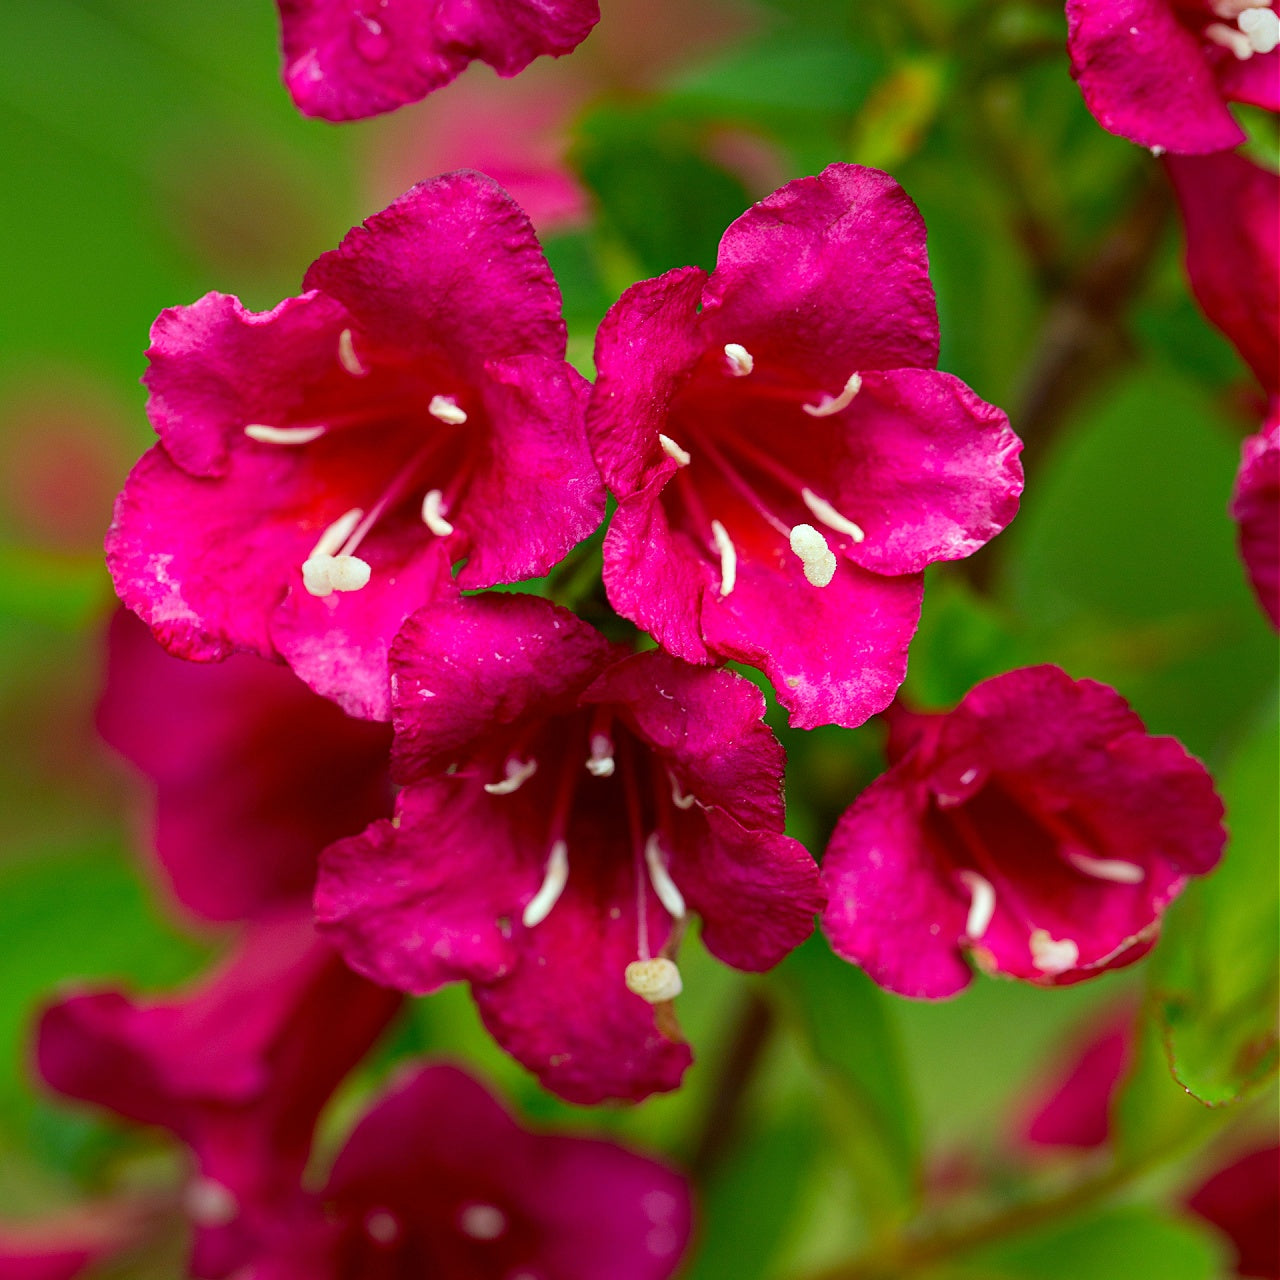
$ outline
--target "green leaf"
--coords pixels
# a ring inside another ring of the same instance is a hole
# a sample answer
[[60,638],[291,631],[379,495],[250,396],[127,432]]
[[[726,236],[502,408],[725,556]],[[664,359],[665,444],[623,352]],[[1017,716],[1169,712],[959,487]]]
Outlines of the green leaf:
[[1209,1230],[1190,1221],[1173,1219],[1142,1206],[1123,1206],[1053,1223],[1042,1230],[985,1247],[947,1275],[975,1280],[1177,1280],[1209,1280],[1223,1273],[1224,1251]]
[[917,1116],[890,999],[862,971],[835,956],[821,936],[817,934],[779,966],[775,974],[832,1104],[869,1218],[878,1227],[909,1214],[918,1197],[920,1148]]
[[1231,1103],[1277,1069],[1276,1008],[1280,985],[1277,969],[1277,917],[1280,912],[1277,853],[1280,843],[1280,819],[1277,814],[1276,782],[1280,767],[1275,714],[1243,742],[1219,777],[1231,837],[1221,867],[1191,888],[1170,913],[1166,935],[1156,953],[1153,978],[1174,1076],[1189,1092],[1210,1106]]

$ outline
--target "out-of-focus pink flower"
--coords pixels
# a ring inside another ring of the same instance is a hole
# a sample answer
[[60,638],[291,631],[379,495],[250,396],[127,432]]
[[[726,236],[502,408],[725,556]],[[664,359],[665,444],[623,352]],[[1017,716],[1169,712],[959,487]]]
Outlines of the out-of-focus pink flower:
[[609,1142],[526,1131],[478,1083],[455,1067],[436,1065],[410,1072],[390,1088],[357,1125],[315,1200],[312,1217],[278,1224],[245,1280],[407,1280],[433,1276],[472,1280],[513,1280],[518,1276],[553,1277],[557,1280],[664,1280],[674,1272],[690,1235],[691,1207],[687,1184],[675,1171]]
[[1072,70],[1092,114],[1104,128],[1148,148],[1182,154],[1200,154],[1231,149],[1246,140],[1227,103],[1240,102],[1280,111],[1280,23],[1271,0],[1067,0],[1068,44]]
[[1274,626],[1280,631],[1280,401],[1273,401],[1270,415],[1262,430],[1243,441],[1241,462],[1230,507],[1231,515],[1238,523],[1240,552],[1257,598]]
[[1194,295],[1210,321],[1226,335],[1253,370],[1268,395],[1280,395],[1280,175],[1233,152],[1201,157],[1169,157],[1164,161],[1180,206],[1186,237],[1186,267]]
[[690,666],[658,651],[629,656],[571,614],[533,596],[499,595],[431,605],[411,618],[393,648],[395,743],[392,774],[402,786],[395,818],[330,848],[322,858],[316,905],[321,925],[359,972],[407,991],[424,994],[451,980],[470,980],[482,1017],[499,1042],[556,1092],[578,1102],[637,1097],[675,1086],[691,1058],[668,1013],[681,982],[674,958],[689,912],[701,915],[703,942],[723,962],[753,972],[771,967],[809,934],[821,903],[816,866],[803,847],[783,834],[782,749],[763,722],[763,697],[740,676]]
[[449,83],[474,59],[489,63],[501,76],[515,76],[539,56],[567,54],[583,40],[600,17],[597,0],[277,0],[281,18],[285,84],[301,112],[333,121],[346,121],[378,114],[418,100]]
[[917,626],[925,565],[970,555],[1013,518],[1022,484],[1018,442],[1004,415],[950,375],[936,371],[938,327],[921,217],[897,183],[877,170],[833,164],[821,176],[791,182],[738,218],[723,237],[714,274],[687,267],[631,287],[605,318],[596,341],[597,380],[587,415],[592,451],[619,505],[605,542],[605,582],[612,605],[687,662],[735,659],[765,670],[796,725],[857,724],[889,704],[905,673],[907,646]]
[[1235,1273],[1243,1277],[1259,1277],[1263,1280],[1280,1280],[1280,1146],[1271,1145],[1247,1154],[1210,1177],[1187,1201],[1188,1208],[1226,1234],[1235,1248]]
[[275,906],[311,900],[319,852],[329,843],[391,813],[392,791],[388,771],[391,731],[388,725],[355,720],[310,690],[287,669],[245,654],[214,665],[190,663],[166,654],[137,619],[122,609],[113,618],[109,629],[106,683],[98,711],[99,732],[155,785],[148,837],[172,894],[188,909],[204,919],[218,921],[248,918]]
[[106,551],[118,592],[172,653],[198,660],[220,659],[237,650],[284,658],[306,683],[358,716],[384,720],[388,714],[387,649],[405,617],[426,600],[451,591],[450,562],[466,558],[457,586],[478,587],[540,575],[600,522],[604,496],[583,436],[586,383],[564,360],[566,337],[557,287],[526,217],[497,185],[477,173],[456,173],[422,184],[354,231],[308,270],[305,293],[266,313],[247,312],[236,298],[211,293],[193,306],[164,311],[152,331],[149,414],[162,441],[138,463],[118,501]]
[[138,1243],[146,1230],[146,1218],[132,1207],[122,1202],[89,1206],[30,1223],[0,1222],[0,1280],[74,1280],[96,1264],[120,1257]]
[[985,970],[1047,985],[1071,983],[1136,960],[1153,945],[1162,912],[1190,877],[1213,869],[1223,848],[1222,807],[1207,771],[1173,738],[1148,735],[1137,715],[1113,689],[1089,680],[1074,680],[1057,667],[1039,666],[1012,671],[979,684],[948,714],[893,713],[889,751],[893,767],[867,789],[840,820],[822,865],[829,901],[823,924],[835,950],[888,989],[917,998],[943,998],[962,990],[971,981],[966,952]]
[[363,1056],[400,1006],[399,996],[356,977],[315,933],[307,912],[262,919],[251,926],[229,961],[188,992],[175,998],[141,1001],[112,990],[70,995],[47,1008],[40,1019],[35,1056],[41,1076],[58,1092],[102,1106],[129,1120],[168,1128],[193,1150],[197,1171],[186,1193],[186,1209],[195,1228],[193,1274],[221,1277],[247,1260],[264,1223],[286,1212],[300,1196],[299,1181],[308,1158],[315,1122],[336,1085]]

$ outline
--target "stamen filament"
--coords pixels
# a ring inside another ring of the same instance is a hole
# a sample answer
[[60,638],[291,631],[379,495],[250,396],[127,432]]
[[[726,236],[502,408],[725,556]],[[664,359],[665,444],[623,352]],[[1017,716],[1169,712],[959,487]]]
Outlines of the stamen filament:
[[861,527],[846,517],[833,506],[810,489],[806,487],[800,490],[801,499],[814,517],[835,531],[847,535],[856,543],[864,542],[865,534]]
[[790,531],[789,527],[776,517],[751,486],[726,458],[722,451],[703,433],[699,433],[700,445],[712,460],[720,469],[727,479],[758,515],[785,539],[789,537]]

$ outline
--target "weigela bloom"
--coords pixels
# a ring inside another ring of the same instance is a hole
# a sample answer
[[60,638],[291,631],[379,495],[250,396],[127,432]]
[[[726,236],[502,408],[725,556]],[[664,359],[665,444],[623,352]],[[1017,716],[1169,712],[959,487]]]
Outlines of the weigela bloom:
[[277,0],[281,18],[285,83],[298,108],[306,114],[340,122],[375,115],[418,100],[449,83],[473,60],[485,61],[503,76],[515,76],[539,56],[567,54],[585,38],[599,18],[598,0]]
[[283,904],[311,901],[319,852],[328,844],[391,812],[392,790],[388,772],[391,727],[350,718],[279,665],[241,654],[215,665],[190,663],[166,654],[134,616],[121,609],[109,625],[106,685],[98,709],[98,730],[155,785],[146,844],[153,847],[166,884],[184,907],[207,921],[244,919]]
[[58,1092],[102,1106],[129,1120],[168,1128],[193,1150],[197,1172],[186,1190],[186,1208],[196,1232],[192,1268],[196,1276],[222,1276],[247,1260],[264,1222],[293,1201],[309,1153],[314,1124],[335,1086],[363,1056],[400,1006],[400,997],[351,973],[328,944],[318,939],[306,912],[295,912],[256,921],[228,962],[188,992],[174,998],[140,1001],[111,990],[72,995],[47,1008],[39,1023],[36,1053],[40,1074]]
[[608,1142],[526,1131],[479,1084],[455,1067],[436,1065],[410,1072],[393,1085],[358,1124],[334,1164],[324,1187],[312,1198],[310,1215],[279,1223],[244,1280],[414,1280],[428,1276],[478,1280],[513,1280],[521,1276],[576,1280],[664,1280],[673,1273],[690,1236],[691,1204],[685,1179],[660,1164]]
[[940,998],[955,994],[970,982],[967,951],[982,969],[1042,984],[1066,984],[1134,961],[1153,945],[1162,911],[1192,876],[1212,870],[1225,843],[1221,805],[1207,771],[1174,739],[1149,735],[1126,702],[1108,686],[1072,678],[1055,666],[1014,670],[977,685],[951,713],[923,715],[894,711],[889,746],[891,768],[859,797],[837,825],[822,867],[830,902],[822,923],[834,949],[888,989],[911,997]]
[[1231,514],[1238,524],[1240,552],[1257,598],[1274,626],[1280,631],[1280,402],[1273,402],[1271,416],[1260,432],[1246,439],[1242,446],[1242,457],[1230,508]]
[[564,360],[566,337],[557,287],[526,217],[501,189],[480,174],[462,172],[421,184],[354,231],[307,271],[304,293],[263,314],[246,311],[236,298],[218,294],[162,313],[152,332],[149,415],[162,441],[138,463],[117,503],[106,551],[117,590],[173,654],[198,660],[220,659],[239,649],[284,658],[307,684],[363,718],[388,717],[387,650],[405,616],[450,585],[450,563],[465,558],[456,585],[471,588],[540,575],[599,524],[604,497],[582,433],[587,384]]
[[316,904],[319,922],[356,969],[389,986],[424,994],[451,980],[470,980],[482,1017],[499,1042],[555,1091],[577,1102],[643,1095],[676,1086],[691,1054],[674,1029],[669,1004],[682,985],[674,956],[689,913],[701,915],[703,942],[722,961],[749,971],[768,969],[808,935],[821,900],[816,867],[803,847],[783,834],[782,749],[762,721],[764,699],[746,680],[726,672],[695,668],[656,651],[629,656],[575,616],[536,597],[497,595],[429,605],[408,621],[393,650],[394,777],[403,787],[394,818],[330,848],[322,857]]
[[103,1203],[75,1210],[35,1222],[0,1221],[0,1280],[73,1280],[99,1265],[115,1260],[135,1245],[145,1229],[144,1217],[126,1204]]
[[907,647],[918,623],[924,566],[971,554],[1013,518],[1022,484],[1018,442],[1004,415],[936,366],[939,331],[920,214],[896,182],[877,170],[839,164],[783,187],[733,222],[722,239],[714,273],[687,267],[631,287],[608,313],[599,331],[588,430],[594,455],[619,505],[605,542],[605,582],[612,606],[688,662],[735,659],[766,671],[796,725],[857,724],[889,704],[905,673]]
[[1280,21],[1271,0],[1067,0],[1068,44],[1072,70],[1091,113],[1105,129],[1151,149],[1173,153],[1200,154],[1233,148],[1244,141],[1246,135],[1232,116],[1227,103],[1240,102],[1280,111]]

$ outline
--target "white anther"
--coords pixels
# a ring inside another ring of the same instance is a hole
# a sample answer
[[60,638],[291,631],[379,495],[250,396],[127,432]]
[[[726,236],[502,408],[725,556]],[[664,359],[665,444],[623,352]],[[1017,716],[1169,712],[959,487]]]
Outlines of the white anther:
[[1044,929],[1037,929],[1031,933],[1029,941],[1033,964],[1043,972],[1049,975],[1057,975],[1074,967],[1079,958],[1079,949],[1076,943],[1070,939],[1056,940]]
[[723,350],[729,364],[732,375],[736,377],[742,377],[751,374],[754,368],[754,360],[750,352],[743,345],[736,343],[729,343],[724,346]]
[[676,462],[678,466],[683,467],[690,465],[691,461],[691,454],[679,446],[676,442],[666,435],[659,433],[658,440],[664,452]]
[[208,1228],[225,1226],[234,1221],[239,1213],[239,1203],[230,1189],[221,1183],[208,1178],[199,1177],[192,1181],[187,1187],[183,1197],[184,1206],[188,1216],[196,1226]]
[[346,372],[354,377],[364,377],[368,371],[359,359],[356,353],[351,329],[343,329],[339,335],[338,344],[338,355],[339,361]]
[[816,417],[830,416],[843,410],[850,404],[861,388],[862,382],[861,376],[855,372],[849,378],[840,394],[834,397],[828,394],[824,394],[817,405],[804,404],[802,407],[807,414]]
[[960,776],[959,781],[961,785],[966,786],[970,785],[979,776],[980,770],[977,766],[966,769]]
[[696,802],[696,796],[683,793],[677,780],[674,775],[669,773],[672,801],[676,808],[683,810],[689,810]]
[[1123,860],[1098,858],[1073,850],[1066,853],[1067,860],[1078,870],[1088,876],[1120,884],[1138,884],[1143,882],[1146,874],[1144,868],[1139,865]]
[[958,878],[969,891],[971,898],[965,926],[965,935],[971,941],[978,941],[984,936],[993,918],[996,906],[996,895],[993,887],[987,879],[976,872],[966,869],[958,872]]
[[364,1219],[364,1228],[366,1233],[374,1242],[384,1245],[392,1245],[400,1236],[400,1225],[397,1219],[385,1209],[371,1211]]
[[862,528],[842,514],[831,504],[808,488],[801,488],[801,497],[806,506],[815,518],[835,531],[847,535],[856,543],[860,543],[866,538]]
[[670,1001],[680,994],[683,988],[679,970],[675,963],[663,957],[657,957],[647,960],[637,960],[628,964],[624,972],[624,981],[629,990],[651,1004],[655,1004]]
[[454,526],[443,516],[443,492],[438,489],[431,489],[424,495],[421,511],[422,520],[432,533],[440,537],[449,537],[454,531]]
[[671,877],[667,867],[665,857],[656,831],[650,835],[646,843],[645,856],[651,882],[660,901],[673,918],[680,919],[686,915],[686,905],[683,896]]
[[311,557],[332,557],[341,549],[362,519],[364,514],[362,509],[356,508],[348,511],[326,528],[312,550]]
[[613,743],[606,734],[594,734],[590,740],[590,755],[586,763],[587,770],[593,777],[611,777],[615,770],[615,761],[613,755]]
[[487,793],[494,795],[507,795],[516,792],[537,770],[537,761],[532,759],[525,763],[512,756],[505,763],[505,776],[500,782],[486,783],[483,788]]
[[248,424],[243,428],[245,436],[257,442],[268,444],[300,446],[315,440],[326,433],[327,428],[323,426],[284,428],[261,424]]
[[1246,10],[1239,15],[1237,22],[1240,29],[1246,36],[1254,53],[1267,54],[1274,50],[1280,43],[1280,16],[1271,8],[1254,7]]
[[507,1216],[493,1204],[475,1203],[464,1207],[459,1214],[458,1221],[459,1229],[466,1235],[477,1240],[488,1241],[497,1239],[503,1235],[507,1228]]
[[545,920],[561,895],[567,883],[569,869],[567,843],[563,840],[556,840],[552,846],[546,867],[543,883],[535,896],[526,906],[522,914],[522,923],[530,929]]
[[806,579],[813,585],[820,588],[829,585],[834,576],[837,566],[836,556],[830,550],[825,538],[813,525],[798,524],[792,528],[789,541],[791,549],[802,562]]
[[711,523],[711,531],[714,543],[720,557],[721,575],[720,596],[725,597],[731,594],[736,583],[737,561],[736,549],[725,528],[720,521],[713,519]]
[[1211,23],[1204,30],[1205,39],[1231,51],[1237,59],[1243,61],[1252,57],[1254,50],[1250,37],[1240,30],[1221,23]]
[[468,416],[452,397],[437,394],[433,396],[428,406],[428,412],[439,420],[449,425],[462,425],[468,420]]

